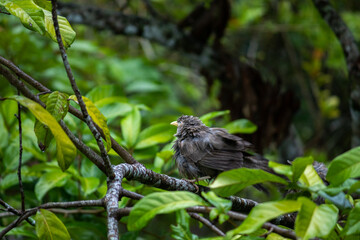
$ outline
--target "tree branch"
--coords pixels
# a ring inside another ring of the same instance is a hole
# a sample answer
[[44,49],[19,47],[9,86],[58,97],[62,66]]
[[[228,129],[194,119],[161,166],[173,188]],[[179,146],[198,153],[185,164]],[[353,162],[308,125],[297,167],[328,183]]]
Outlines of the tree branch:
[[225,234],[218,228],[207,219],[203,217],[196,213],[192,212],[188,212],[188,213],[193,219],[197,220],[202,223],[206,226],[216,234],[220,236],[225,236]]
[[96,140],[98,146],[105,166],[106,174],[110,179],[114,179],[115,175],[112,168],[110,160],[104,145],[100,137],[101,137],[99,132],[94,125],[93,121],[87,111],[87,109],[79,89],[77,85],[74,77],[72,73],[70,65],[67,59],[67,56],[61,35],[56,12],[57,6],[57,0],[51,0],[52,6],[52,18],[55,31],[58,44],[64,65],[67,75],[80,107],[86,123]]
[[[17,172],[19,184],[21,199],[21,209],[23,213],[25,210],[25,198],[23,186],[21,171],[22,163],[22,155],[23,151],[22,140],[22,132],[21,113],[21,105],[18,103],[17,102],[18,108],[18,114],[14,116],[18,119],[19,135],[19,161],[18,170]],[[20,95],[20,91],[18,89],[18,95]]]
[[[6,208],[4,209],[8,212],[13,214],[17,216],[21,216],[22,213],[16,209],[11,206],[1,199],[0,200],[0,204]],[[27,222],[30,224],[34,226],[35,225],[35,221],[32,219],[27,219]]]

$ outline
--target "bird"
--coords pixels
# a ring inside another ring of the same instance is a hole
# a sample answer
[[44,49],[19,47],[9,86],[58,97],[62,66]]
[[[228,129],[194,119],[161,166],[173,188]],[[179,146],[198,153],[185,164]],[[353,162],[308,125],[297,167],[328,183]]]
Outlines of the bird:
[[228,133],[226,129],[220,128],[211,128],[205,125],[198,117],[187,115],[183,115],[170,124],[178,127],[175,135],[176,139],[173,145],[175,162],[181,176],[189,179],[195,179],[196,181],[201,178],[205,178],[213,179],[222,172],[233,169],[244,167],[262,169],[269,172],[273,172],[268,166],[268,160],[259,156],[251,153],[252,148],[252,144],[235,135]]

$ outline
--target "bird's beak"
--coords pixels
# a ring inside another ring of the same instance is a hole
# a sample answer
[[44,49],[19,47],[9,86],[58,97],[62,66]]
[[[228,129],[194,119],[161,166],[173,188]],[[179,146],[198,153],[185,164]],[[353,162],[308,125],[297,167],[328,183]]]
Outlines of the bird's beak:
[[169,124],[176,126],[177,128],[178,124],[177,121],[174,121]]

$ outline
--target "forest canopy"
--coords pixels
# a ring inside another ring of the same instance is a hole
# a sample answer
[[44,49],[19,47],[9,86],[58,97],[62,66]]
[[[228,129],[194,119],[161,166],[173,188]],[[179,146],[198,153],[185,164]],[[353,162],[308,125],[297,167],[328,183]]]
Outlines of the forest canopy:
[[[356,239],[360,237],[359,215],[360,171],[360,5],[355,1],[305,0],[213,0],[195,1],[135,0],[97,1],[0,0],[0,238],[9,239],[293,239]],[[242,163],[241,168],[219,169],[214,179],[201,181],[184,179],[175,162],[173,145],[179,137],[176,127],[170,124],[183,115],[197,116],[207,127],[224,128],[234,139],[252,147],[240,150],[245,159],[256,159],[256,165]]]

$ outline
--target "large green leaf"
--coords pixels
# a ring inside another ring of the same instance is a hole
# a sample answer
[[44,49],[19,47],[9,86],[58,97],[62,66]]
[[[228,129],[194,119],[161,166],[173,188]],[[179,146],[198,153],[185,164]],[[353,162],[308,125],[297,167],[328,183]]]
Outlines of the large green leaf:
[[292,163],[292,167],[293,177],[292,182],[295,183],[296,183],[303,173],[307,167],[309,165],[313,163],[314,159],[310,156],[311,157],[299,157],[295,159]]
[[281,174],[286,176],[290,179],[292,179],[293,174],[292,170],[292,166],[278,163],[277,162],[269,161],[269,167],[273,169],[276,173]]
[[240,133],[245,134],[249,134],[253,133],[257,130],[257,126],[249,120],[245,119],[240,119],[233,121],[223,127],[228,130],[229,133],[233,134]]
[[71,239],[69,234],[65,226],[62,222],[56,215],[49,211],[44,209],[40,209],[37,213],[35,217],[36,225],[35,224],[36,232],[36,233],[39,239],[44,240],[64,240]]
[[133,148],[135,145],[138,139],[139,134],[141,125],[141,117],[139,109],[136,107],[134,107],[131,112],[128,113],[121,121],[121,126],[123,139],[124,139],[128,148]]
[[239,168],[240,169],[235,169],[224,172],[221,173],[209,187],[218,194],[222,196],[227,196],[232,195],[246,187],[252,185],[268,181],[286,184],[288,183],[282,178],[259,169],[255,169]]
[[[40,100],[45,103],[46,107],[45,109],[59,122],[60,120],[64,118],[68,111],[69,105],[68,100],[67,102],[68,95],[57,91],[50,94],[41,95]],[[34,131],[36,135],[38,140],[38,144],[39,148],[43,151],[48,147],[53,137],[49,128],[36,119],[35,122]]]
[[152,193],[148,195],[142,199],[137,203],[135,205],[130,213],[128,220],[128,231],[134,231],[139,230],[145,226],[155,215],[159,214],[170,213],[182,209],[193,206],[200,205],[207,205],[200,197],[195,194],[188,192],[178,191],[176,192],[160,192]]
[[348,216],[345,227],[344,228],[341,234],[343,236],[347,235],[360,234],[360,203],[357,203],[354,208],[355,209],[352,209]]
[[253,208],[248,216],[242,224],[231,232],[233,234],[241,233],[244,234],[248,234],[253,232],[260,228],[264,223],[272,219],[284,214],[294,212],[299,210],[301,206],[300,202],[292,200],[283,200],[279,201],[269,202],[263,203],[258,205]]
[[46,34],[45,33],[45,29],[44,14],[43,10],[32,1],[30,0],[0,0],[0,5],[4,6],[8,12],[17,17],[18,17],[25,27],[33,31],[39,32],[42,35]]
[[135,147],[135,149],[140,149],[163,143],[170,141],[173,137],[175,130],[171,125],[160,123],[162,124],[157,124],[149,127],[143,130],[139,135],[139,139]]
[[340,184],[349,178],[353,178],[358,177],[360,176],[360,147],[356,147],[336,157],[330,164],[326,178],[330,181],[332,185],[338,185]]
[[41,176],[38,182],[36,183],[35,188],[35,194],[38,200],[41,200],[48,191],[56,187],[62,187],[71,176],[68,173],[54,170],[56,171],[54,171],[48,172]]
[[310,188],[314,191],[320,190],[326,188],[326,187],[319,175],[317,173],[313,166],[314,165],[307,165],[307,166],[303,172],[303,173],[299,179],[300,183]]
[[63,130],[59,124],[53,116],[39,104],[27,98],[20,96],[13,96],[8,98],[15,100],[25,107],[27,107],[32,113],[39,121],[47,126],[51,131],[56,141],[57,153],[57,158],[58,164],[64,172],[71,164],[75,158],[76,154],[76,148],[72,142]]
[[298,200],[301,204],[301,208],[297,216],[295,223],[295,231],[297,236],[305,240],[316,237],[326,237],[332,231],[336,224],[338,216],[338,209],[334,205],[330,204],[323,204],[318,206],[313,202],[307,198],[301,196]]
[[[0,5],[4,6],[8,12],[15,16],[19,18],[23,25],[30,30],[38,32],[42,35],[46,35],[56,42],[57,42],[54,28],[53,24],[51,11],[46,9],[45,4],[41,4],[37,5],[33,0],[0,0]],[[64,45],[66,48],[71,45],[75,38],[76,34],[67,20],[67,19],[61,16],[58,16],[58,20],[61,34]],[[38,0],[38,4],[43,2]]]
[[[91,100],[83,96],[82,97],[82,98],[86,106],[86,108],[93,121],[103,130],[105,136],[105,140],[107,144],[107,150],[108,152],[111,148],[111,140],[110,131],[107,125],[107,120],[105,117],[93,103]],[[73,95],[68,98],[73,100],[77,103],[78,103],[77,99],[75,95]]]

